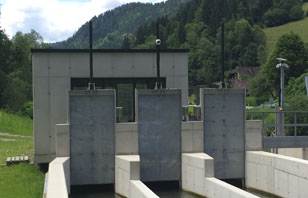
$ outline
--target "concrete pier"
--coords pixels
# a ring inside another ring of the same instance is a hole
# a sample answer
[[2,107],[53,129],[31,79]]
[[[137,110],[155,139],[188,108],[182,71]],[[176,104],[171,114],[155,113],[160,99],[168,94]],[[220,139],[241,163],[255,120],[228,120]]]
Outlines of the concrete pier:
[[57,158],[50,163],[49,165],[49,169],[47,185],[47,189],[46,198],[68,198],[70,193],[70,160],[67,156],[62,158]]
[[256,196],[233,186],[222,181],[214,177],[214,159],[210,156],[204,153],[192,153],[188,154],[182,154],[182,189],[186,191],[192,192],[209,198],[258,198]]
[[139,155],[117,155],[115,159],[115,192],[125,197],[132,198],[158,198],[158,196],[154,193],[145,185],[140,181],[140,159]]

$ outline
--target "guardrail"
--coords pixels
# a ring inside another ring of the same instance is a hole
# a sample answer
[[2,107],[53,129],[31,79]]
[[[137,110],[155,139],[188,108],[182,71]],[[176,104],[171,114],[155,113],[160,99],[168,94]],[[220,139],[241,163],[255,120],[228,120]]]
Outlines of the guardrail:
[[[308,147],[308,111],[266,111],[262,112],[252,111],[246,111],[246,120],[262,120],[263,148],[291,148]],[[274,116],[270,116],[270,114],[274,114]]]

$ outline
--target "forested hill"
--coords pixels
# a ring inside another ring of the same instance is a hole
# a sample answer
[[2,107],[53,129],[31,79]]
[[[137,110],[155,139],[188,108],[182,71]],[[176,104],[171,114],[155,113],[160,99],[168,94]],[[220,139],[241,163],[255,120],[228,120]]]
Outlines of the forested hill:
[[[173,16],[181,4],[191,0],[167,0],[169,1],[154,4],[148,3],[129,3],[103,13],[97,17],[96,16],[92,18],[93,22],[93,39],[95,48],[120,48],[123,40],[128,34],[132,33],[138,29],[142,25],[147,24],[155,20],[159,17],[166,16]],[[77,32],[71,37],[64,41],[58,42],[51,45],[55,48],[88,48],[88,35],[88,22],[79,28]]]
[[[220,67],[221,54],[220,50],[221,44],[221,25],[224,20],[225,32],[224,36],[225,42],[225,61],[226,71],[233,69],[238,66],[245,67],[259,66],[266,62],[265,44],[266,40],[263,28],[280,25],[293,21],[301,19],[305,17],[302,7],[303,1],[297,0],[198,0],[194,0],[181,7],[173,18],[160,18],[156,21],[160,23],[160,35],[163,48],[186,48],[190,49],[189,60],[189,78],[192,83],[197,84],[209,84],[219,81],[221,72]],[[155,22],[150,24],[141,26],[130,39],[122,45],[128,45],[132,48],[153,48],[156,34],[156,27]]]

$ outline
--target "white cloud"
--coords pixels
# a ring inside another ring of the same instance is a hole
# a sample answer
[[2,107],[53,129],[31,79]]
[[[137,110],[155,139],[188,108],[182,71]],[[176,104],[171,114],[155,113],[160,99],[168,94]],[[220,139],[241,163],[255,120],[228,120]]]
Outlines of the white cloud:
[[0,23],[1,27],[5,29],[6,33],[11,37],[18,31],[25,33],[30,32],[32,28],[42,35],[46,43],[48,42],[62,41],[73,35],[73,33],[77,31],[80,26],[93,17],[118,6],[125,3],[136,2],[150,2],[154,3],[163,1],[165,0],[92,0],[84,1],[72,0],[68,1],[48,0],[7,0],[2,3],[1,12],[1,18]]

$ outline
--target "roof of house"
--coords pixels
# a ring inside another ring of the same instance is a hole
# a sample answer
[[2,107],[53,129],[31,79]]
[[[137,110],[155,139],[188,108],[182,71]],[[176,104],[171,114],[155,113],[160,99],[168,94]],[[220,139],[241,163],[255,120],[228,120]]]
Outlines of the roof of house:
[[256,75],[256,73],[257,75],[259,71],[259,67],[237,67],[237,68],[231,71],[230,74],[232,74],[237,73],[241,75],[241,74],[245,74],[250,76],[252,77]]
[[247,89],[247,80],[233,79],[231,81],[234,89],[235,88]]

